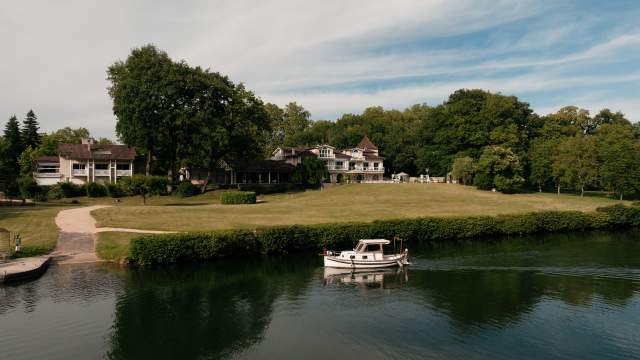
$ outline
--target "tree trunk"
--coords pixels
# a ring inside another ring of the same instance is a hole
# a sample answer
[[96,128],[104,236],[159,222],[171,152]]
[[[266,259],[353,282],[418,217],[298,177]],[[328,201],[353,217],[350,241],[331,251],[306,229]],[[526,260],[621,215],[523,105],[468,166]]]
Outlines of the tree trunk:
[[557,187],[557,195],[559,196],[561,192],[561,188],[559,184]]
[[541,185],[539,183],[539,191],[541,194],[542,190]]
[[623,194],[621,191],[619,199],[621,202],[623,199]]
[[584,195],[584,186],[582,186],[581,189],[581,197],[585,196]]
[[208,167],[207,172],[207,174],[202,186],[201,191],[201,193],[205,193],[207,187],[210,180],[212,171],[210,167]]
[[146,205],[146,193],[144,193],[142,194],[143,200],[143,205]]
[[150,174],[150,166],[152,157],[151,150],[148,150],[147,161],[146,160],[145,172],[146,176],[149,176]]

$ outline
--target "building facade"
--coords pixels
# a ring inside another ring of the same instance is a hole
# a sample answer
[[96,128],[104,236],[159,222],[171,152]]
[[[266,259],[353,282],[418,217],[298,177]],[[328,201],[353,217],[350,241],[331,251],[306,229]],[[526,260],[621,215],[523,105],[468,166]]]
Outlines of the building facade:
[[332,146],[328,145],[317,145],[313,147],[280,147],[275,150],[272,155],[272,160],[281,160],[295,166],[305,157],[315,156],[325,162],[330,176],[327,182],[335,183],[346,182],[374,182],[383,180],[384,170],[383,162],[384,158],[379,155],[378,149],[366,135],[356,147],[352,148],[339,150]]
[[92,140],[83,140],[81,144],[62,144],[57,148],[58,156],[46,156],[37,158],[33,175],[38,185],[53,185],[59,182],[70,182],[81,184],[89,182],[108,183],[117,183],[119,178],[132,176],[134,172],[134,161],[136,154],[135,149],[122,145],[110,145],[94,144]]

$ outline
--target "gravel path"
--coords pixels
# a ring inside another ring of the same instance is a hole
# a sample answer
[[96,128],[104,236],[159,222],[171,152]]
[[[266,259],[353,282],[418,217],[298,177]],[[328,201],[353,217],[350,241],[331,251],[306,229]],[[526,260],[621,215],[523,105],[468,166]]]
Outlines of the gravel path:
[[96,221],[91,215],[92,211],[111,206],[101,205],[91,206],[60,211],[54,220],[60,231],[56,248],[52,254],[56,263],[61,264],[79,263],[96,262],[101,261],[95,253],[96,233],[109,231],[124,232],[147,233],[171,233],[164,231],[142,230],[134,229],[112,228],[100,228],[96,227]]

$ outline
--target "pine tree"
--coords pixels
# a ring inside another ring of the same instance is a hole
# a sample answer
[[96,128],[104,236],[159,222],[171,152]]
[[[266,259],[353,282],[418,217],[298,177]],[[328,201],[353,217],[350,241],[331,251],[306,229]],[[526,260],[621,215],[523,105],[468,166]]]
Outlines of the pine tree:
[[6,163],[10,170],[13,170],[14,174],[17,174],[19,167],[18,160],[25,147],[22,141],[18,120],[14,114],[9,120],[5,126],[4,132],[5,148],[4,155],[6,158],[4,162]]
[[37,117],[31,109],[27,114],[25,120],[23,121],[22,136],[22,142],[25,148],[29,146],[35,149],[40,145],[41,141],[41,137],[37,130],[39,130]]

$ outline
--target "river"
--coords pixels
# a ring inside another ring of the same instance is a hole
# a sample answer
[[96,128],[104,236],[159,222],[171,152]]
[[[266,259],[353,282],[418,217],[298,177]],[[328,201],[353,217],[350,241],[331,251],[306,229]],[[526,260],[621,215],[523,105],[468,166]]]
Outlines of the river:
[[41,278],[21,284],[0,287],[0,359],[204,359],[215,358],[248,359],[488,359],[593,359],[640,358],[640,231],[617,231],[527,236],[492,240],[411,247],[412,265],[405,271],[347,274],[325,271],[318,256],[313,254],[224,261],[146,269],[132,269],[108,264],[52,266]]

